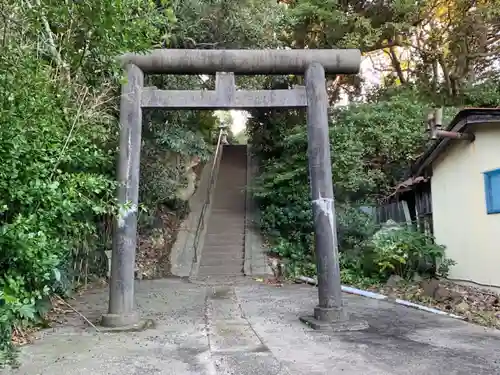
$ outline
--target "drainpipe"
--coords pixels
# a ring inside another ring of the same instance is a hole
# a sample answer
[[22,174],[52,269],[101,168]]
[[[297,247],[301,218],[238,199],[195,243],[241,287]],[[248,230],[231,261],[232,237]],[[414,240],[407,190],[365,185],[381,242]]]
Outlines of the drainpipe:
[[427,119],[428,127],[427,129],[430,134],[430,138],[434,140],[444,138],[460,140],[467,140],[472,142],[476,139],[473,133],[463,133],[444,130],[442,128],[443,108],[436,108],[435,110],[430,112]]

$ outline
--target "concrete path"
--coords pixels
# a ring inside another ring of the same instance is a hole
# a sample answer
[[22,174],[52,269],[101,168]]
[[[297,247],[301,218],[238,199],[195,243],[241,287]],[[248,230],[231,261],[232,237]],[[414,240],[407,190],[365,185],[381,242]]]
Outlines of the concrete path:
[[[177,279],[155,281],[142,281],[137,284],[138,304],[144,316],[156,320],[156,326],[143,332],[127,333],[97,333],[83,323],[75,314],[62,326],[45,332],[33,345],[23,348],[21,355],[22,367],[17,370],[1,370],[1,374],[12,375],[153,375],[230,375],[304,375],[334,374],[351,375],[401,375],[412,374],[447,375],[460,374],[467,375],[500,374],[500,331],[489,330],[460,321],[434,315],[385,302],[345,295],[348,310],[356,317],[368,320],[370,328],[364,331],[345,333],[320,333],[312,331],[299,322],[298,316],[311,313],[317,300],[316,289],[308,286],[292,285],[281,288],[263,285],[247,280],[231,285],[196,285]],[[92,292],[73,305],[91,319],[97,319],[106,308],[107,291]]]

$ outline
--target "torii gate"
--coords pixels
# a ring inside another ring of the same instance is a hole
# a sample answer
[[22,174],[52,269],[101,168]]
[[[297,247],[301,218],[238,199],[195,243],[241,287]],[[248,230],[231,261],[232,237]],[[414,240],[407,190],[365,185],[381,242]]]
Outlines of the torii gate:
[[[118,170],[119,189],[118,200],[121,208],[115,224],[113,243],[108,314],[102,315],[102,326],[124,329],[138,326],[141,317],[135,308],[134,279],[135,258],[137,243],[137,222],[142,116],[142,108],[189,109],[240,109],[262,107],[305,107],[307,112],[308,152],[310,180],[314,221],[319,303],[312,316],[300,319],[315,328],[322,328],[333,323],[346,321],[342,301],[329,141],[328,124],[328,102],[325,73],[344,74],[355,74],[359,72],[361,57],[360,50],[199,50],[157,49],[144,54],[125,54],[120,58],[127,75],[127,81],[122,87],[120,107],[120,146]],[[186,90],[162,90],[151,87],[144,87],[144,74],[216,74],[216,87],[214,91]],[[283,90],[248,90],[236,91],[234,74],[255,75],[290,74],[305,75],[305,87]]]

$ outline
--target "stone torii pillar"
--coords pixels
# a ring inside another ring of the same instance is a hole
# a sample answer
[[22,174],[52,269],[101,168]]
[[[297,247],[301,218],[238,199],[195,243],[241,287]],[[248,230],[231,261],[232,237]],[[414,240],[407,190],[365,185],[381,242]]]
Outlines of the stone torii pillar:
[[[300,319],[315,328],[330,327],[346,321],[342,301],[337,242],[337,237],[328,130],[328,102],[325,73],[342,74],[357,74],[360,67],[361,55],[359,50],[179,50],[159,49],[143,54],[125,54],[120,58],[127,75],[127,82],[123,85],[120,106],[120,156],[118,168],[119,191],[118,196],[120,207],[114,230],[108,313],[102,316],[102,326],[124,329],[139,325],[140,317],[135,307],[134,280],[135,257],[137,244],[137,220],[142,117],[142,108],[189,109],[246,109],[260,107],[307,108],[309,166],[315,233],[319,302],[312,316]],[[212,91],[202,90],[162,90],[144,86],[144,74],[216,74],[216,89]],[[286,74],[305,75],[305,86],[287,90],[236,90],[233,74],[252,75],[267,75]]]

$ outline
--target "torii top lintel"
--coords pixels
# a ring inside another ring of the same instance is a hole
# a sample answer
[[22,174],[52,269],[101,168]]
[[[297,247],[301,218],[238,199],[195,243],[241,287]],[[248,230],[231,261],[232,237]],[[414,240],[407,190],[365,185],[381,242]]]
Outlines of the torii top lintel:
[[355,74],[359,72],[361,60],[361,52],[356,49],[327,49],[257,50],[205,50],[183,49],[155,49],[144,54],[128,53],[121,56],[120,60],[123,65],[134,64],[147,74],[214,74],[218,72],[231,72],[244,75],[283,74],[290,74],[303,75],[308,65],[314,62],[321,64],[326,73],[341,74]]

